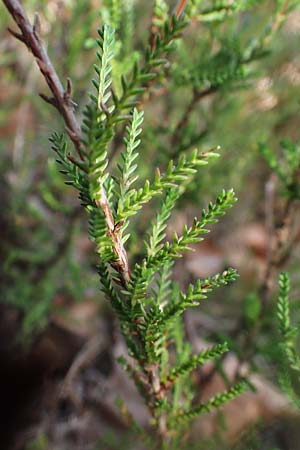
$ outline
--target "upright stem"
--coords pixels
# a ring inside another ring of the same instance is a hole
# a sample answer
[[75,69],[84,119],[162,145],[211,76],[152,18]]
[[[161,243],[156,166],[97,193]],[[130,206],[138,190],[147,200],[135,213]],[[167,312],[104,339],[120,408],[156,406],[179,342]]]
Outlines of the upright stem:
[[[148,369],[150,372],[149,376],[150,378],[150,382],[152,390],[153,400],[154,404],[160,400],[163,400],[165,396],[165,390],[163,385],[161,384],[160,377],[159,364],[154,364]],[[162,448],[168,448],[164,446],[166,446],[169,441],[167,422],[167,413],[159,411],[157,415],[155,407],[153,409],[153,414],[155,417],[156,422],[157,420],[158,435]]]

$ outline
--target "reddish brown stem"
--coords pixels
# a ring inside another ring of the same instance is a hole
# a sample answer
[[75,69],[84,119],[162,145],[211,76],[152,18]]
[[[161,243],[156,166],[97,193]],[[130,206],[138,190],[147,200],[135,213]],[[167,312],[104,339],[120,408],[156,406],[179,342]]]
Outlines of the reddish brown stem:
[[179,18],[182,13],[183,13],[185,9],[187,4],[187,0],[179,0],[176,7],[175,12],[176,17]]
[[39,28],[40,30],[38,15],[35,15],[34,25],[31,24],[24,10],[19,1],[15,0],[3,0],[6,7],[20,29],[20,34],[10,30],[14,37],[15,37],[25,44],[35,57],[40,70],[44,77],[52,93],[53,97],[51,104],[55,106],[63,117],[69,134],[80,157],[82,160],[84,152],[81,143],[81,135],[79,126],[76,119],[73,107],[73,103],[70,97],[70,82],[67,83],[67,91],[65,91],[54,67],[41,41],[39,34]]
[[189,120],[189,118],[191,114],[199,102],[204,98],[214,93],[217,89],[215,87],[211,87],[201,91],[195,90],[194,89],[192,98],[185,111],[182,117],[177,124],[177,125],[173,134],[171,137],[171,144],[173,148],[177,145],[180,138],[183,130],[186,126]]

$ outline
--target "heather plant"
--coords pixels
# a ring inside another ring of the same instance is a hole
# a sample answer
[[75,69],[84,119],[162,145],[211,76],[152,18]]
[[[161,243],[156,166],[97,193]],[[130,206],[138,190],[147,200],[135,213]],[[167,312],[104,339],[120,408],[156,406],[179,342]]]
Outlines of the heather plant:
[[[97,254],[97,266],[101,289],[116,314],[128,353],[118,360],[134,382],[151,415],[155,434],[155,444],[161,448],[180,448],[183,431],[193,419],[218,408],[242,393],[247,387],[246,381],[242,380],[203,403],[194,404],[190,375],[198,366],[219,358],[229,350],[225,341],[194,355],[184,333],[183,316],[187,309],[199,306],[210,292],[235,280],[238,274],[231,268],[191,284],[184,290],[174,281],[173,270],[175,262],[195,244],[201,242],[210,229],[237,202],[233,189],[222,190],[214,202],[209,202],[198,217],[171,238],[166,240],[167,223],[172,212],[189,189],[196,191],[198,177],[219,155],[219,148],[197,149],[204,133],[194,132],[191,114],[200,100],[224,89],[244,88],[251,74],[250,64],[265,55],[266,45],[294,3],[277,1],[274,16],[257,39],[241,42],[234,38],[221,39],[221,28],[217,33],[206,58],[192,59],[182,37],[185,31],[189,45],[188,25],[191,20],[208,26],[208,36],[214,25],[222,23],[229,17],[254,7],[258,1],[222,2],[179,2],[173,13],[164,0],[155,1],[148,43],[142,43],[142,51],[134,50],[133,23],[134,1],[106,1],[100,15],[105,23],[98,31],[97,42],[87,41],[88,47],[97,48],[97,58],[90,100],[83,110],[83,118],[80,125],[75,115],[71,80],[63,86],[41,40],[39,16],[31,26],[18,0],[3,1],[19,28],[19,32],[11,31],[33,54],[51,92],[51,96],[42,95],[43,99],[58,110],[65,123],[66,133],[54,132],[50,140],[60,169],[69,185],[77,190],[81,205],[88,217],[89,233]],[[193,96],[181,118],[176,117],[174,129],[167,124],[156,134],[150,125],[146,131],[146,140],[152,143],[156,159],[164,168],[153,173],[143,164],[152,154],[144,151],[143,122],[147,115],[147,105],[158,86],[166,87],[169,83],[174,92],[186,84]],[[157,199],[161,202],[156,207],[149,227],[141,236],[136,216]],[[139,255],[136,259],[129,251],[132,237],[139,240]],[[179,56],[178,61],[171,65],[174,50]],[[289,179],[287,187],[292,192],[293,178]],[[208,38],[203,43],[202,54],[207,45]]]
[[[250,88],[257,74],[257,63],[266,55],[274,33],[281,25],[294,4],[290,2],[277,2],[270,15],[259,23],[255,39],[251,37],[253,21],[257,22],[255,10],[258,2],[203,3],[187,2],[180,27],[184,32],[184,40],[180,35],[165,37],[170,40],[166,54],[160,59],[156,68],[147,61],[149,51],[164,53],[162,46],[156,49],[156,40],[163,36],[165,23],[169,21],[174,10],[165,0],[144,6],[151,17],[150,34],[145,43],[145,33],[135,33],[139,17],[143,27],[148,18],[142,16],[140,3],[132,1],[104,1],[100,9],[101,20],[114,32],[113,58],[111,62],[112,94],[124,100],[133,93],[147,113],[143,136],[143,150],[139,155],[139,178],[144,182],[151,176],[155,167],[165,167],[170,159],[178,160],[181,154],[193,151],[196,146],[216,147],[218,132],[215,125],[219,117],[225,119],[225,111],[215,107],[236,92]],[[72,199],[67,197],[67,193],[54,169],[54,161],[49,159],[48,171],[43,170],[43,176],[48,178],[36,187],[30,174],[35,156],[20,159],[13,154],[15,169],[18,173],[18,183],[10,187],[12,191],[10,210],[18,217],[17,224],[28,219],[38,231],[32,241],[24,235],[18,245],[8,242],[5,271],[6,301],[13,304],[18,299],[17,305],[25,314],[24,329],[29,336],[46,323],[52,307],[51,298],[57,294],[57,283],[52,282],[61,271],[60,265],[64,264],[71,281],[66,289],[78,297],[83,293],[81,284],[71,288],[79,279],[78,272],[84,273],[82,278],[88,278],[92,287],[95,283],[88,269],[82,263],[78,264],[69,244],[74,230],[78,229],[78,219],[81,215]],[[62,62],[59,73],[65,75],[73,72],[76,83],[73,87],[69,83],[67,93],[72,88],[73,99],[82,107],[85,100],[81,93],[92,71],[92,55],[98,43],[89,36],[98,21],[90,1],[82,0],[74,5],[67,3],[59,6],[64,21],[55,21],[55,4],[42,5],[41,14],[51,25],[47,32],[51,34],[50,57],[55,49]],[[206,171],[190,180],[177,204],[177,209],[192,201],[204,204],[198,194],[201,189],[205,198],[216,195],[224,184],[230,186],[232,157],[226,157],[221,163],[211,162],[211,171]],[[67,214],[68,222],[63,238],[58,240],[50,227],[48,217],[45,221],[33,202],[23,201],[37,191],[41,202],[62,222]],[[142,257],[142,239],[138,238],[145,226],[142,216],[138,222],[132,215],[131,239],[127,244],[127,252],[133,257]],[[124,127],[118,118],[113,138],[108,137],[111,172],[115,175],[114,163],[122,149]],[[39,102],[31,102],[38,108],[37,115],[46,122],[57,123],[55,115],[49,117],[47,108],[42,109]],[[241,152],[233,157],[237,165],[247,160],[250,156]],[[37,2],[29,2],[26,6],[32,14]],[[24,227],[17,226],[14,235],[24,234]],[[134,80],[135,68],[141,66],[142,73]],[[40,272],[38,287],[30,282]],[[239,114],[231,107],[226,107],[226,114]],[[128,119],[130,108],[124,111],[123,123]],[[253,20],[248,23],[243,18],[246,13]],[[201,31],[201,39],[197,39],[195,49],[195,38]],[[146,216],[152,216],[145,204]],[[49,248],[49,241],[55,242],[53,249]],[[189,23],[197,27],[197,32],[190,28]],[[226,140],[231,134],[226,133],[221,139]],[[240,185],[235,177],[234,184],[238,189]],[[43,139],[37,129],[37,140]],[[264,5],[260,4],[260,15],[264,10]],[[230,156],[230,149],[227,144],[226,153]],[[64,38],[62,44],[59,39],[63,32]],[[76,31],[80,20],[80,34]],[[133,92],[135,83],[138,92]],[[15,77],[14,71],[8,75]],[[3,14],[3,20],[8,21]]]
[[[189,392],[185,392],[185,380],[189,373],[200,364],[220,356],[227,350],[226,344],[220,344],[197,355],[181,351],[184,345],[184,332],[180,325],[182,315],[187,308],[197,306],[211,290],[234,280],[237,275],[233,269],[190,285],[186,292],[182,292],[171,279],[173,262],[194,243],[200,242],[208,231],[207,226],[215,223],[236,201],[233,190],[221,192],[215,203],[210,203],[199,219],[195,218],[191,226],[184,227],[181,236],[175,235],[171,241],[164,241],[166,224],[176,201],[183,194],[185,186],[201,167],[217,156],[215,150],[200,152],[196,150],[189,154],[181,156],[177,162],[170,161],[165,172],[156,171],[152,181],[147,181],[139,188],[134,188],[138,175],[138,149],[141,144],[140,136],[144,112],[136,109],[132,98],[145,90],[143,84],[155,78],[155,72],[148,71],[150,67],[157,67],[162,63],[160,56],[168,52],[170,41],[174,39],[183,26],[183,21],[173,16],[171,22],[166,24],[161,40],[157,39],[156,47],[147,53],[144,66],[135,65],[129,82],[122,76],[122,89],[120,98],[110,89],[112,81],[111,75],[114,43],[114,31],[106,24],[99,32],[99,64],[95,67],[97,78],[94,82],[96,94],[91,96],[92,102],[86,109],[83,130],[84,154],[80,148],[78,160],[70,159],[66,140],[63,135],[54,134],[51,139],[61,165],[69,183],[78,189],[81,201],[89,215],[90,235],[95,244],[99,257],[98,270],[102,288],[118,317],[131,361],[121,357],[119,361],[132,378],[145,401],[154,420],[158,435],[164,445],[178,437],[175,431],[195,417],[219,406],[245,390],[245,383],[240,383],[203,404],[193,407]],[[156,196],[163,196],[161,206],[146,236],[144,259],[130,267],[125,245],[130,236],[126,231],[130,225],[130,218],[136,215],[143,206]],[[121,152],[116,174],[112,177],[107,171],[107,144],[112,138],[116,123],[128,120],[124,142],[125,149]],[[126,113],[133,107],[132,113]]]

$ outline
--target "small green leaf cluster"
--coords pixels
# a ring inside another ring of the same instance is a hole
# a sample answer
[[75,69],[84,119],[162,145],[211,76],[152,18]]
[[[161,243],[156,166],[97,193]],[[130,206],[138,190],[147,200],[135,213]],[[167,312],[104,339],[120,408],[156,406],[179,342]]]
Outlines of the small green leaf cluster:
[[[100,14],[104,22],[104,23],[109,24],[112,28],[116,30],[120,27],[121,23],[123,10],[124,2],[123,0],[104,0],[102,5],[101,6]],[[128,3],[126,0],[125,4]]]
[[164,26],[160,30],[155,36],[155,39],[152,45],[149,44],[146,48],[144,56],[144,60],[142,64],[135,63],[131,74],[127,77],[124,75],[121,76],[121,80],[122,92],[119,98],[114,98],[116,107],[121,111],[132,108],[133,104],[129,99],[145,92],[147,85],[161,75],[167,63],[166,56],[175,50],[174,41],[180,37],[183,30],[187,24],[183,19],[177,19],[173,15],[171,19],[172,20],[164,22]]
[[300,185],[299,181],[300,173],[300,144],[296,144],[286,139],[281,142],[281,151],[279,156],[265,144],[260,144],[259,148],[261,153],[271,169],[276,173],[283,189],[284,194],[292,200],[296,200],[300,198]]
[[279,295],[277,303],[277,316],[280,334],[280,341],[282,352],[281,370],[279,374],[279,381],[284,392],[296,407],[300,408],[300,400],[295,385],[295,381],[299,384],[300,366],[300,358],[297,350],[299,334],[299,330],[291,324],[290,311],[290,302],[289,298],[290,288],[290,279],[288,274],[285,272],[279,275]]
[[176,425],[182,422],[186,422],[198,416],[209,412],[223,405],[229,401],[237,397],[243,393],[249,388],[247,382],[242,381],[230,389],[220,394],[216,395],[208,401],[190,409],[189,411],[185,411],[181,413],[174,417],[174,421]]
[[290,367],[300,373],[300,360],[298,354],[297,356],[295,338],[297,334],[297,329],[291,325],[290,314],[290,303],[289,299],[290,285],[290,281],[289,277],[287,273],[281,273],[279,277],[279,295],[277,305],[277,314],[279,325],[280,332],[282,339],[283,348]]
[[169,13],[169,7],[166,1],[164,0],[155,0],[153,11],[153,24],[154,26],[159,28],[164,26],[168,19]]
[[200,91],[208,89],[215,91],[225,88],[232,88],[241,86],[255,74],[251,68],[251,64],[256,60],[265,54],[260,42],[258,40],[254,46],[252,42],[242,48],[240,43],[237,37],[231,37],[229,40],[220,39],[220,47],[218,51],[211,52],[209,55],[200,53],[198,61],[191,61],[191,65],[183,70],[179,66],[175,68],[174,73],[175,83],[180,86],[185,85],[192,85],[196,90]]
[[98,82],[95,82],[96,87],[98,90],[98,97],[97,101],[99,110],[107,111],[107,103],[111,95],[110,87],[112,82],[111,74],[112,70],[110,63],[114,56],[114,51],[115,34],[114,29],[111,29],[108,25],[104,25],[103,29],[99,31],[100,39],[97,41],[100,49],[97,55],[99,60],[99,69],[97,65],[95,69],[99,76]]
[[238,11],[245,11],[252,8],[258,4],[261,0],[234,0],[230,2],[226,0],[222,0],[215,2],[203,8],[202,6],[202,2],[198,0],[192,0],[186,12],[193,17],[196,17],[200,22],[205,23],[215,23],[222,22],[227,17]]
[[[225,23],[230,23],[230,16],[235,15],[238,23],[240,12],[253,8],[260,2],[256,0],[207,2],[206,6],[195,0],[188,3],[187,14],[204,25],[204,33],[202,43],[196,56],[189,51],[189,47],[193,45],[193,41],[180,46],[180,61],[172,71],[175,86],[191,86],[198,92],[209,90],[215,92],[225,88],[230,90],[247,86],[255,74],[253,67],[253,62],[267,54],[266,49],[267,45],[266,38],[270,32],[270,28],[268,24],[255,39],[243,38],[240,29],[236,30],[229,26],[229,33],[225,33],[221,26]],[[205,34],[206,28],[209,34]],[[181,66],[184,59],[184,67]]]

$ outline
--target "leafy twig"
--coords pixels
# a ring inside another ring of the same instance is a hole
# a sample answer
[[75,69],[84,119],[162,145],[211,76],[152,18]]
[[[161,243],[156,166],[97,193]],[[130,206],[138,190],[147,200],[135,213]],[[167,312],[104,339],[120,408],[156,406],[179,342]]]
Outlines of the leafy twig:
[[[86,152],[81,141],[81,132],[74,111],[74,103],[71,98],[71,83],[69,79],[67,82],[67,88],[64,89],[56,71],[42,43],[39,35],[40,25],[38,16],[36,13],[34,24],[31,24],[23,8],[18,0],[3,0],[4,3],[10,14],[20,29],[20,33],[9,30],[14,37],[24,43],[34,56],[41,72],[45,79],[53,96],[54,97],[40,96],[46,101],[54,106],[62,116],[66,125],[67,131],[81,160],[84,160]],[[102,186],[101,189],[101,199],[97,202],[97,206],[102,210],[105,217],[108,232],[111,237],[117,259],[117,263],[114,266],[121,276],[124,282],[129,281],[130,274],[127,255],[118,231],[115,227],[114,220],[105,190]]]

